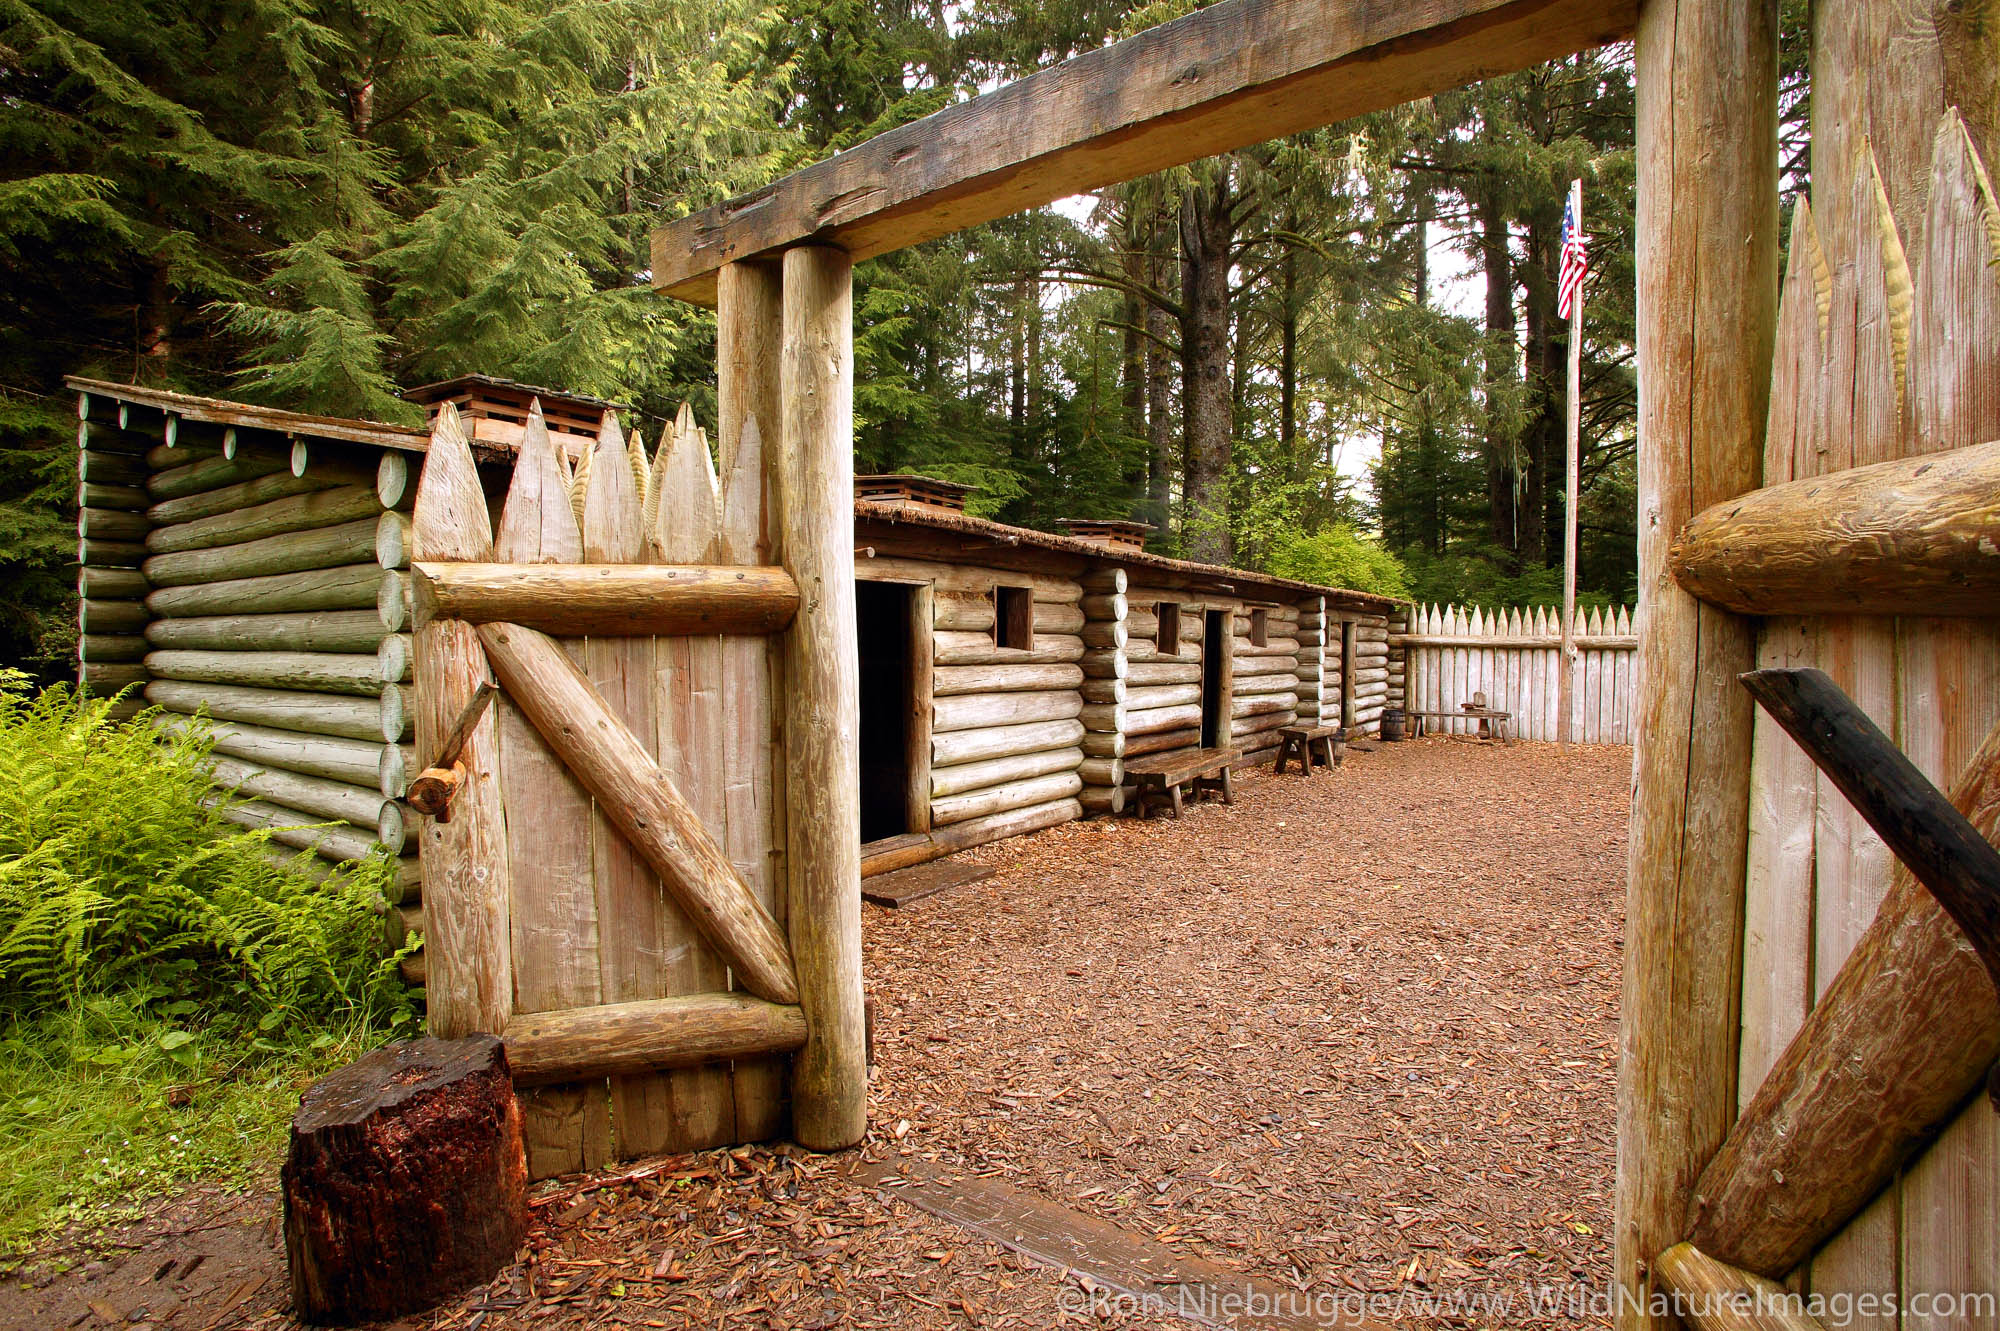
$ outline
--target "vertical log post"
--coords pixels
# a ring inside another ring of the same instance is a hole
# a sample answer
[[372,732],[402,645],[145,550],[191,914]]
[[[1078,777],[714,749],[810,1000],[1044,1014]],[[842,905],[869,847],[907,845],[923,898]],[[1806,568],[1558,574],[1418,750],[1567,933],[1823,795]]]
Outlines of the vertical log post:
[[1695,511],[1758,486],[1777,317],[1776,0],[1648,0],[1641,8],[1637,40],[1639,455],[1640,675],[1625,950],[1615,1268],[1620,1331],[1667,1325],[1646,1307],[1654,1259],[1675,1241],[1694,1180],[1733,1118],[1752,710],[1734,676],[1754,667],[1755,641],[1751,622],[1704,607],[1677,587],[1666,564],[1670,541]]
[[786,758],[789,930],[809,1039],[792,1069],[794,1137],[809,1149],[835,1150],[856,1144],[866,1129],[866,1072],[860,929],[859,776],[852,759],[858,740],[858,683],[853,556],[851,260],[843,250],[803,245],[784,253],[782,298],[780,511],[784,563],[799,586],[802,604],[787,638]]
[[[783,562],[777,503],[781,449],[782,393],[781,378],[782,274],[778,262],[749,261],[729,264],[719,272],[717,313],[718,377],[717,418],[723,470],[721,559],[769,566]],[[781,711],[786,643],[776,635],[766,641],[739,638],[723,642],[733,731],[726,752],[728,849],[760,900],[782,924],[786,916]],[[784,1134],[789,1057],[736,1060],[732,1070],[738,1140],[764,1141]]]

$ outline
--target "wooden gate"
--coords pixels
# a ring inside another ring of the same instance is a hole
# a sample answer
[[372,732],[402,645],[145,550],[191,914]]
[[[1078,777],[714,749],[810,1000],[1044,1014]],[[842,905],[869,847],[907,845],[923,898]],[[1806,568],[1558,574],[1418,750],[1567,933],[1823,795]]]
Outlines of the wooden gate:
[[[743,411],[718,479],[706,437],[686,410],[652,455],[614,419],[573,469],[552,445],[538,406],[532,412],[495,527],[460,420],[450,406],[439,414],[414,512],[418,747],[446,804],[422,833],[429,927],[431,1029],[444,1037],[484,1030],[503,1035],[524,1105],[532,1174],[540,1178],[631,1156],[792,1135],[818,1149],[858,1141],[865,1115],[855,810],[851,517],[835,527],[815,511],[852,481],[816,473],[784,520],[786,486],[754,415]],[[844,397],[846,339],[832,338],[800,375],[805,397]],[[500,692],[484,712],[468,711],[490,676]],[[819,451],[794,439],[793,460],[823,468]]]

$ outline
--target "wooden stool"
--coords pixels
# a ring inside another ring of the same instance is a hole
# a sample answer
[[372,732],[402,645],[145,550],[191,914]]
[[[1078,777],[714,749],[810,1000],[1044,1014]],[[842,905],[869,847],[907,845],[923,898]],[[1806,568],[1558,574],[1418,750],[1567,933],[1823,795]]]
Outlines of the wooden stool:
[[1231,765],[1238,756],[1236,750],[1224,748],[1206,748],[1143,757],[1126,763],[1125,772],[1136,788],[1140,815],[1149,819],[1156,808],[1167,809],[1176,819],[1181,815],[1184,799],[1183,788],[1194,794],[1211,793],[1218,794],[1224,803],[1233,803]]
[[1288,759],[1297,760],[1303,776],[1311,776],[1316,748],[1322,766],[1336,766],[1344,761],[1345,736],[1339,727],[1320,726],[1316,727],[1287,727],[1279,730],[1280,746],[1274,769],[1274,773],[1284,773]]

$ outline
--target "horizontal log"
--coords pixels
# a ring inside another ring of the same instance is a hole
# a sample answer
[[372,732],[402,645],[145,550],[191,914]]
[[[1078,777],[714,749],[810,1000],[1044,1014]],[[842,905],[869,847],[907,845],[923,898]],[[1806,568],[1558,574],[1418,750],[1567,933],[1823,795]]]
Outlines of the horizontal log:
[[1116,594],[1106,594],[1090,593],[1081,598],[1079,605],[1084,616],[1089,620],[1112,621],[1125,619],[1129,609],[1126,596]]
[[78,682],[97,695],[109,695],[134,685],[143,685],[149,677],[146,667],[142,664],[85,661],[78,665]]
[[146,627],[151,621],[151,617],[142,601],[84,599],[79,602],[78,620],[81,631],[86,634],[143,634]]
[[395,752],[395,747],[368,740],[305,733],[243,723],[194,718],[176,713],[161,716],[156,723],[162,730],[182,734],[199,726],[212,738],[213,752],[267,767],[277,768],[365,789],[374,788],[385,798],[397,798],[401,793],[381,789],[382,757],[385,750]]
[[146,563],[147,551],[142,543],[127,541],[115,541],[97,538],[79,537],[76,547],[75,563],[86,566],[139,569]]
[[1140,686],[1131,688],[1126,699],[1128,711],[1135,712],[1200,703],[1202,691],[1199,683]]
[[146,514],[154,524],[161,527],[187,523],[248,509],[287,497],[311,494],[329,488],[328,482],[314,476],[294,477],[287,471],[281,471],[237,483],[169,499],[153,499]]
[[802,1047],[807,1039],[807,1022],[799,1006],[775,1004],[740,993],[711,993],[515,1015],[508,1023],[504,1039],[512,1078],[518,1087],[551,1085],[791,1052]]
[[78,639],[78,658],[85,662],[134,662],[143,660],[148,650],[146,639],[141,635],[130,634],[120,635],[84,633]]
[[267,800],[324,819],[344,821],[361,828],[376,827],[378,840],[392,852],[401,850],[401,808],[373,787],[373,773],[365,787],[275,768],[223,755],[209,759],[216,784],[246,798]]
[[946,697],[980,693],[1040,691],[1078,688],[1084,681],[1084,673],[1079,666],[1070,664],[1028,665],[1006,665],[933,667],[932,690],[934,697]]
[[1286,694],[1296,693],[1297,678],[1289,674],[1275,674],[1266,676],[1256,676],[1236,679],[1233,683],[1233,691],[1236,695],[1267,694],[1275,693]]
[[1127,737],[1123,731],[1109,733],[1101,732],[1085,732],[1079,742],[1079,746],[1087,758],[1101,759],[1120,758],[1126,753]]
[[1078,718],[1089,732],[1116,732],[1125,729],[1126,710],[1123,703],[1083,704],[1078,713]]
[[[952,631],[992,633],[996,617],[991,596],[941,594],[933,597],[934,628]],[[1080,631],[1086,621],[1084,613],[1074,604],[1034,602],[1032,617],[1033,630],[1037,633],[1075,633]]]
[[962,794],[1031,778],[1073,771],[1084,761],[1081,748],[1071,746],[942,767],[933,767],[930,772],[930,792],[933,799]]
[[1253,643],[1247,636],[1239,636],[1235,641],[1235,655],[1239,661],[1267,657],[1295,658],[1301,647],[1295,638],[1277,636],[1273,634],[1262,644]]
[[1236,718],[1267,715],[1279,712],[1292,712],[1298,708],[1291,694],[1270,695],[1254,695],[1232,699],[1231,715]]
[[1035,635],[1031,649],[1002,649],[994,647],[990,633],[938,632],[933,635],[934,659],[937,665],[983,665],[1017,663],[1045,664],[1079,662],[1083,656],[1086,647],[1080,637],[1073,635]]
[[156,553],[173,553],[240,545],[264,538],[343,525],[366,519],[374,522],[384,511],[372,488],[339,487],[279,498],[245,508],[228,510],[195,520],[154,527],[144,538],[148,548]]
[[153,590],[146,598],[147,607],[156,617],[169,618],[360,609],[379,605],[386,571],[371,562],[259,577],[243,578]]
[[1128,737],[1125,757],[1129,759],[1186,748],[1198,747],[1201,742],[1201,731],[1199,726],[1193,726],[1159,731],[1143,735]]
[[555,635],[648,636],[772,633],[789,625],[798,610],[799,592],[789,573],[777,567],[626,564],[553,564],[449,563],[424,561],[412,569],[414,624],[420,629],[439,617],[475,623],[514,623]]
[[1086,785],[1077,797],[1081,811],[1081,816],[1087,818],[1114,817],[1123,812],[1126,802],[1124,789],[1120,786]]
[[[1135,605],[1128,613],[1125,621],[1132,645],[1143,643],[1158,649],[1158,621],[1155,611],[1150,604],[1142,609]],[[1203,618],[1198,608],[1190,607],[1183,610],[1177,642],[1181,647],[1190,648],[1200,643],[1204,637]]]
[[283,689],[373,697],[383,693],[382,667],[376,655],[296,652],[214,652],[171,649],[152,651],[146,658],[146,667],[153,675],[170,680],[271,689]]
[[989,597],[995,585],[1028,587],[1036,603],[1075,604],[1083,593],[1077,582],[1065,578],[1010,569],[1002,571],[974,564],[965,565],[896,557],[877,557],[857,561],[857,576],[867,580],[884,580],[931,584],[934,594],[969,594]]
[[967,793],[933,800],[930,809],[933,827],[940,827],[1005,813],[1024,808],[1043,806],[1052,801],[1073,798],[1082,790],[1082,779],[1072,770],[991,787]]
[[934,769],[986,759],[1077,746],[1086,733],[1081,722],[1072,719],[1011,725],[933,734],[931,760]]
[[[1427,647],[1510,650],[1561,650],[1561,635],[1500,635],[1402,634],[1392,636],[1388,645],[1397,650]],[[1575,640],[1579,649],[1612,651],[1637,650],[1637,635],[1577,635]]]
[[356,653],[376,651],[388,634],[375,610],[350,610],[327,612],[155,619],[145,628],[146,639],[156,647],[235,652],[250,651],[282,651]]
[[932,726],[934,734],[978,728],[1005,727],[1034,722],[1058,721],[1077,717],[1084,705],[1074,690],[1053,690],[1048,692],[984,694],[935,699]]
[[1086,786],[1119,786],[1125,782],[1124,760],[1117,757],[1083,758],[1077,769]]
[[1680,1243],[1660,1254],[1652,1263],[1655,1279],[1682,1321],[1697,1331],[1823,1331],[1820,1322],[1806,1311],[1805,1297],[1779,1284],[1715,1260],[1688,1243]]
[[408,721],[398,690],[385,690],[380,697],[364,697],[264,688],[255,688],[160,679],[146,685],[146,702],[183,715],[206,714],[220,721],[231,721],[295,732],[382,742],[399,742],[408,738]]
[[385,851],[373,830],[365,830],[343,821],[329,819],[264,800],[221,800],[218,811],[224,819],[242,827],[268,831],[271,842],[296,849],[312,851],[326,859],[343,862],[357,860]]
[[1527,67],[1624,36],[1635,22],[1631,4],[1470,1],[1416,5],[1258,3],[1233,0],[1086,53],[882,134],[745,195],[668,223],[653,232],[651,270],[656,290],[710,304],[722,266],[811,240],[841,247],[859,261],[1101,187],[1231,150],[1249,140],[1277,138],[1414,100],[1506,70]]
[[78,527],[79,534],[90,539],[113,542],[145,542],[151,526],[144,514],[109,508],[86,507],[79,510]]
[[150,589],[150,584],[136,568],[97,568],[86,566],[80,569],[77,584],[78,596],[89,598],[100,598],[107,601],[142,601]]
[[[1127,712],[1124,730],[1128,736],[1135,738],[1190,726],[1199,727],[1202,719],[1202,708],[1197,704]],[[1128,746],[1127,757],[1132,756],[1133,750]]]
[[1120,567],[1090,569],[1079,575],[1077,580],[1080,587],[1087,592],[1122,594],[1128,590],[1128,576],[1126,570]]
[[377,615],[383,627],[390,632],[413,632],[413,591],[410,574],[399,570],[383,570],[376,602]]
[[1132,662],[1124,649],[1087,649],[1081,657],[1079,665],[1086,678],[1102,680],[1127,678]]
[[1927,453],[1770,486],[1710,508],[1692,517],[1671,548],[1669,566],[1684,589],[1710,603],[1743,614],[1772,615],[1857,614],[2000,615],[2000,441],[1939,453]]
[[1078,687],[1079,695],[1086,704],[1119,705],[1125,702],[1129,688],[1126,680],[1121,678],[1084,680]]
[[1075,797],[962,822],[930,833],[911,834],[862,845],[862,877],[867,877],[926,862],[970,848],[1074,820],[1082,815],[1082,806]]
[[140,566],[155,586],[163,588],[346,566],[373,559],[380,567],[397,567],[408,557],[408,519],[401,514],[384,512],[382,516],[309,531],[289,533],[224,547],[153,555]]
[[93,450],[79,453],[77,470],[79,481],[86,483],[141,488],[145,486],[150,470],[144,460],[117,454]]
[[384,637],[377,647],[376,652],[379,679],[385,684],[410,683],[413,667],[413,640],[411,634],[392,634]]
[[1150,661],[1132,664],[1128,671],[1128,681],[1133,687],[1199,683],[1201,678],[1201,665],[1196,661]]
[[1233,663],[1232,674],[1238,680],[1255,677],[1282,676],[1296,678],[1299,668],[1296,657],[1288,655],[1278,656],[1249,656],[1239,655]]
[[1086,622],[1079,636],[1085,648],[1116,649],[1127,647],[1129,639],[1128,626],[1119,622]]
[[210,457],[156,471],[144,477],[146,488],[156,501],[180,498],[229,486],[272,474],[290,474],[289,452],[240,452],[236,458]]
[[115,420],[79,420],[75,445],[80,449],[101,450],[135,456],[144,456],[160,441],[158,433],[123,429]]
[[1232,719],[1230,730],[1232,736],[1237,738],[1274,730],[1292,724],[1296,718],[1290,708],[1270,714]]

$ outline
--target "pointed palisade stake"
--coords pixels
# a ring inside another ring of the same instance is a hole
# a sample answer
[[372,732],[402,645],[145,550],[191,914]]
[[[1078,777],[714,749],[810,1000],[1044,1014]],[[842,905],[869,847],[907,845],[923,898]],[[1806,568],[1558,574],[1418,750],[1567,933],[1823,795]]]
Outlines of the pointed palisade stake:
[[[505,843],[505,820],[497,772],[496,724],[491,708],[468,736],[461,753],[466,771],[454,799],[455,817],[448,823],[431,822],[423,828],[421,840],[427,928],[427,1011],[431,1033],[447,1039],[479,1032],[502,1034],[512,1009],[513,980],[509,942],[510,883]],[[411,524],[417,554],[436,560],[484,560],[492,558],[492,540],[485,500],[469,445],[455,408],[447,403],[437,417]],[[415,634],[418,750],[439,753],[453,724],[488,674],[484,654],[470,624],[439,620]]]

